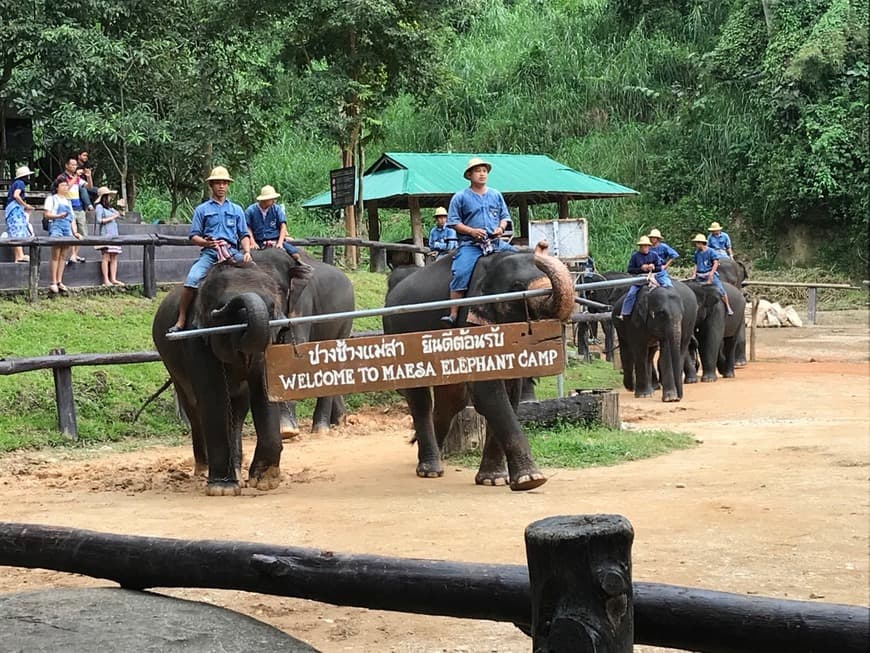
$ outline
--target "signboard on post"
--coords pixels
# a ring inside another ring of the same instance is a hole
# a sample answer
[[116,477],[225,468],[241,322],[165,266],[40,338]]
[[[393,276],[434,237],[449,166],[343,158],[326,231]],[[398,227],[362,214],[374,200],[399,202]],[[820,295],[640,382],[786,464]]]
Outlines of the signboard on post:
[[337,340],[300,344],[273,345],[266,349],[266,376],[268,399],[273,402],[342,394],[451,384],[473,381],[557,375],[564,370],[564,357],[561,323],[557,320],[538,321]]
[[536,243],[540,240],[546,239],[550,245],[549,254],[558,258],[563,261],[582,260],[588,258],[588,227],[586,219],[582,218],[566,219],[535,221],[529,222],[529,243]]
[[332,208],[342,208],[355,204],[355,197],[356,179],[354,166],[349,166],[330,171],[330,182],[331,204]]

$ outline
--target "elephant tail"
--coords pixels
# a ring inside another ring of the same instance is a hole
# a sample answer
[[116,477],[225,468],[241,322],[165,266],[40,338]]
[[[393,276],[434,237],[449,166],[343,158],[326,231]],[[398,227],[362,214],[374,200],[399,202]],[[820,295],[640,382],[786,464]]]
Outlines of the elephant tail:
[[139,409],[134,416],[132,422],[135,423],[138,419],[141,414],[147,406],[164,392],[172,383],[172,379],[168,378],[164,383],[158,390],[149,397]]

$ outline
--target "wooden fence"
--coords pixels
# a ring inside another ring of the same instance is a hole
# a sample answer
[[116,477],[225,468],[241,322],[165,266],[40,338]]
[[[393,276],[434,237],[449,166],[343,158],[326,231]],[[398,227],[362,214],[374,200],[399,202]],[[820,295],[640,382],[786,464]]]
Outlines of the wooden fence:
[[[62,246],[115,245],[119,246],[136,245],[143,246],[142,277],[143,295],[150,298],[156,297],[157,287],[155,268],[155,248],[166,245],[198,247],[186,237],[155,233],[144,235],[125,235],[113,237],[55,238],[44,236],[22,239],[0,239],[0,247],[24,247],[30,250],[28,296],[30,303],[38,300],[41,254],[43,248]],[[307,238],[305,239],[290,239],[286,241],[300,246],[322,247],[322,259],[325,263],[334,264],[336,247],[348,246],[369,247],[372,251],[370,270],[383,272],[387,269],[386,256],[388,251],[428,254],[430,250],[425,247],[399,243],[388,243],[351,238]]]
[[532,638],[532,651],[551,651],[631,653],[634,643],[713,653],[741,651],[751,653],[866,652],[870,623],[870,611],[866,607],[750,596],[654,583],[632,583],[631,550],[634,534],[630,523],[618,514],[550,517],[529,525],[525,532],[527,566],[459,563],[448,561],[394,558],[234,541],[196,541],[111,534],[32,524],[0,523],[0,565],[57,570],[115,581],[125,588],[139,590],[162,587],[217,588],[287,596],[362,608],[513,623]]

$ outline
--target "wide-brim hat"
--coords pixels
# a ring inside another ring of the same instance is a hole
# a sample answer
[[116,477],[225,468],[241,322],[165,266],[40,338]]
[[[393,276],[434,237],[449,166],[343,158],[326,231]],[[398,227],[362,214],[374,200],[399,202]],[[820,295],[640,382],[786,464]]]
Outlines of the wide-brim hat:
[[277,193],[274,187],[270,185],[266,185],[261,188],[260,194],[256,198],[257,201],[264,201],[272,199],[278,199],[281,195]]
[[692,242],[701,242],[706,244],[707,242],[707,238],[702,234],[699,233],[695,235],[695,236],[692,240]]
[[662,235],[660,231],[656,228],[652,229],[648,235],[649,238],[655,238],[662,239]]
[[220,166],[215,166],[211,171],[210,175],[206,178],[205,182],[218,181],[222,181],[233,182],[233,180],[230,176],[226,167]]
[[721,225],[717,222],[713,222],[708,229],[708,231],[721,231],[722,229]]
[[443,207],[437,207],[435,210],[434,215],[437,219],[438,216],[448,216],[448,210]]
[[15,179],[17,179],[35,174],[34,172],[30,170],[28,166],[24,165],[26,166],[21,166],[16,169],[15,175]]
[[463,176],[467,179],[469,178],[469,174],[472,169],[481,165],[486,167],[489,173],[492,169],[492,164],[482,159],[477,157],[473,157],[467,162],[465,170]]
[[98,202],[103,198],[101,197],[108,195],[117,194],[117,190],[112,190],[105,186],[103,186],[98,188],[96,200],[94,201]]
[[644,235],[639,238],[637,242],[637,246],[646,245],[652,245],[652,244],[648,237]]

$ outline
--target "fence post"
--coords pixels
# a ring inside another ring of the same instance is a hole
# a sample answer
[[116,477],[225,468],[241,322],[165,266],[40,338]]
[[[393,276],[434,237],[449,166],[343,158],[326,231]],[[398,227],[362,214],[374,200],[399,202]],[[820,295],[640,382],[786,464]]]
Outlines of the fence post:
[[808,287],[807,292],[807,320],[809,326],[814,326],[816,321],[817,287]]
[[631,548],[634,530],[624,517],[617,515],[552,516],[533,523],[526,528],[525,536],[531,595],[533,651],[537,653],[632,653],[634,637],[633,592],[631,572]]
[[750,355],[749,359],[751,363],[756,361],[756,339],[757,323],[759,303],[759,297],[753,295],[752,298],[751,321],[750,326]]
[[335,246],[331,245],[323,245],[322,261],[330,265],[334,265],[335,255]]
[[382,247],[372,247],[370,251],[370,272],[377,273],[381,273],[385,272],[387,267],[386,262],[386,249]]
[[31,244],[29,247],[29,301],[32,303],[38,301],[39,270],[41,259],[41,247],[37,244]]
[[148,298],[154,298],[157,292],[155,262],[155,244],[153,242],[143,246],[143,295]]
[[[77,423],[73,393],[71,366],[53,368],[53,372],[58,420],[58,428],[61,433],[72,440],[77,440]],[[67,353],[62,349],[52,349],[49,353],[54,356],[63,356]]]

